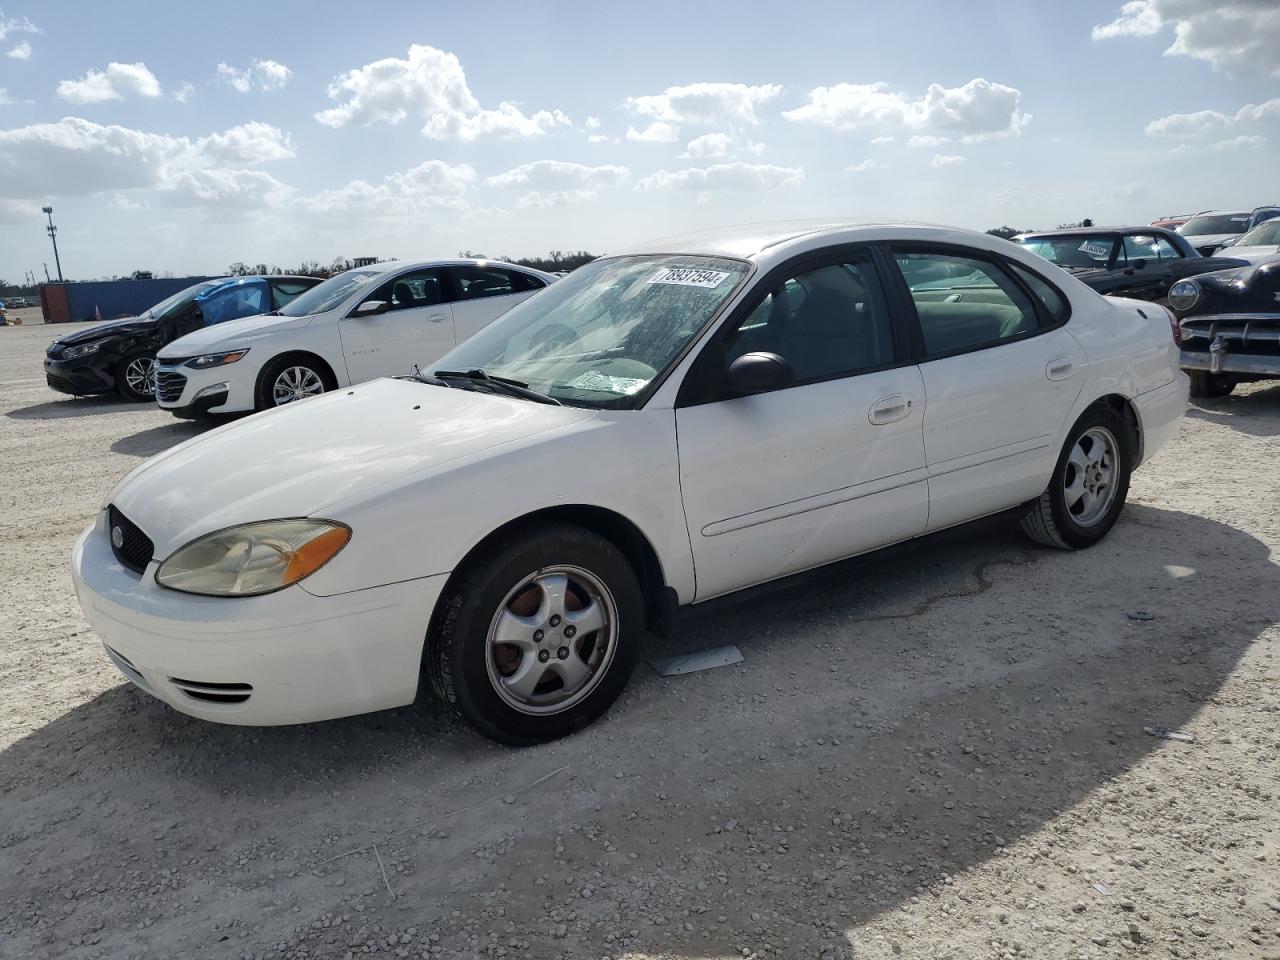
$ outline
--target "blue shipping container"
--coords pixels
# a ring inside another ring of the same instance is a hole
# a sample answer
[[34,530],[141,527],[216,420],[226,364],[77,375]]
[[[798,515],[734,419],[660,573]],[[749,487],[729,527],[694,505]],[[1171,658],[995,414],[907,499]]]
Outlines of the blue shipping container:
[[202,276],[144,280],[124,280],[69,283],[65,285],[70,317],[72,321],[92,321],[99,317],[103,320],[135,316],[177,292],[209,278]]

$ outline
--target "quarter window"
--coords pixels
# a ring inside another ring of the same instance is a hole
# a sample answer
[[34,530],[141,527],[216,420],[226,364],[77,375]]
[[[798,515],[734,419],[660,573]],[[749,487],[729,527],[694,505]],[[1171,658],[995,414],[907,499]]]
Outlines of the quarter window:
[[749,351],[777,353],[789,363],[795,383],[835,378],[886,365],[895,360],[892,327],[871,260],[858,257],[848,262],[820,267],[781,281],[769,291],[729,337],[724,366]]
[[926,353],[933,355],[949,354],[989,346],[1029,333],[1036,328],[1034,307],[1030,299],[1008,274],[990,261],[958,255],[929,252],[907,252],[895,250],[895,260],[905,280],[915,306]]
[[1007,264],[1042,303],[1049,316],[1058,322],[1065,320],[1068,312],[1066,302],[1060,293],[1049,283],[1030,271],[1016,264]]

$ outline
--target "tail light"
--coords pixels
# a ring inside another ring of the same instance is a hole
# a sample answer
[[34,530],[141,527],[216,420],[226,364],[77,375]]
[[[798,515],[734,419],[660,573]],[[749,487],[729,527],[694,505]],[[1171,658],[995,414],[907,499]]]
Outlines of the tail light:
[[1173,339],[1176,345],[1181,345],[1182,341],[1182,332],[1179,320],[1172,310],[1165,308],[1170,323]]

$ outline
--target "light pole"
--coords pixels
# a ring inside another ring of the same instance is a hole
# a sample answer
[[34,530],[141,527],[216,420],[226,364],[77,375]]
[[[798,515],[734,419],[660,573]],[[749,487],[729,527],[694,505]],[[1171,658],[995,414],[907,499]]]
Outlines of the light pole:
[[56,241],[56,237],[57,229],[54,225],[52,219],[52,206],[44,206],[41,211],[46,213],[48,217],[48,222],[47,231],[51,238],[55,257],[55,262],[60,283],[64,282],[60,264]]

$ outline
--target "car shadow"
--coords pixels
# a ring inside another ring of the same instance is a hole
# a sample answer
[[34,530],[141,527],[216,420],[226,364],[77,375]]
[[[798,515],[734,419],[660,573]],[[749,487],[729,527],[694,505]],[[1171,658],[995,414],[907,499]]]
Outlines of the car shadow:
[[1206,399],[1200,398],[1192,400],[1185,414],[1190,418],[1218,423],[1250,436],[1267,437],[1280,435],[1280,382],[1266,382],[1251,386],[1237,386],[1236,391],[1223,398]]
[[176,420],[161,426],[150,428],[118,439],[110,445],[111,452],[140,457],[148,457],[161,452],[176,444],[196,436],[218,425],[218,421],[204,420]]
[[[1007,518],[971,525],[876,559],[840,564],[732,604],[696,610],[654,652],[680,652],[733,642],[746,658],[736,666],[664,680],[643,664],[609,717],[567,740],[521,751],[497,747],[460,726],[436,700],[364,717],[285,728],[245,729],[193,721],[123,684],[93,697],[0,751],[0,844],[13,868],[0,877],[0,903],[51,903],[76,890],[75,909],[48,916],[35,907],[10,914],[14,948],[57,950],[71,938],[96,936],[100,953],[129,952],[182,933],[195,956],[216,955],[220,928],[237,938],[233,955],[298,943],[327,956],[325,917],[359,911],[358,923],[436,932],[445,955],[475,952],[466,916],[492,916],[494,890],[532,957],[565,952],[547,898],[574,912],[575,955],[627,952],[693,957],[736,955],[767,940],[776,956],[850,955],[846,932],[881,913],[928,899],[953,876],[1002,856],[1013,843],[1080,804],[1099,817],[1118,777],[1156,751],[1213,751],[1212,742],[1171,742],[1144,735],[1144,725],[1174,730],[1192,723],[1260,633],[1276,621],[1280,573],[1265,544],[1237,528],[1184,513],[1131,504],[1112,535],[1091,550],[1071,553],[1029,547]],[[109,879],[120,863],[152,883],[181,885],[182,897],[134,899]],[[1126,791],[1124,817],[1164,816],[1178,795],[1166,784],[1160,794]],[[466,901],[478,911],[452,920],[448,912]]]
[[116,394],[106,394],[101,396],[70,398],[43,402],[7,411],[5,416],[20,420],[52,420],[73,417],[141,411],[149,409],[159,409],[153,402],[137,403],[125,401]]

